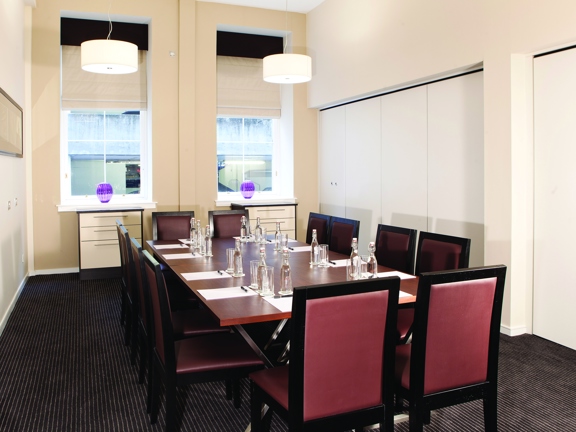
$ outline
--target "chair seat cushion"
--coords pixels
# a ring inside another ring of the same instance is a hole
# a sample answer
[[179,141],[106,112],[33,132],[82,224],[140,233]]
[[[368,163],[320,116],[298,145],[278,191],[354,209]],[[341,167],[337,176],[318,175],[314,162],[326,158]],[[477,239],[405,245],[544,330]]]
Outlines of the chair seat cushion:
[[405,344],[396,346],[395,373],[395,381],[399,384],[406,389],[410,389],[410,368],[411,344]]
[[194,309],[192,310],[178,310],[172,312],[172,320],[175,337],[178,339],[193,336],[221,332],[230,332],[229,327],[221,327],[215,320],[210,312],[204,309]]
[[176,366],[176,374],[184,374],[198,372],[207,372],[226,369],[237,368],[254,368],[263,367],[264,363],[244,340],[242,337],[234,333],[216,333],[182,340],[175,342]]
[[282,366],[263,370],[252,373],[249,376],[255,384],[275,400],[284,408],[288,411],[288,398],[289,376],[289,366]]

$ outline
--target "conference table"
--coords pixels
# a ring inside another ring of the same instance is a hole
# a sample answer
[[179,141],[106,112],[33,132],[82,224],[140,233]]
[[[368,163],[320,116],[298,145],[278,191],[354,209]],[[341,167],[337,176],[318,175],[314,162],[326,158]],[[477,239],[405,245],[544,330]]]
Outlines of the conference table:
[[[214,238],[212,242],[213,257],[200,256],[196,251],[194,255],[185,239],[170,241],[149,240],[148,244],[157,260],[171,269],[189,289],[193,291],[219,322],[221,326],[231,326],[289,319],[291,315],[291,298],[260,297],[255,291],[240,288],[250,286],[250,260],[259,260],[259,250],[261,245],[254,242],[241,243],[244,277],[232,277],[224,271],[227,269],[226,248],[234,248],[235,238],[220,239]],[[298,287],[341,282],[346,281],[346,267],[344,262],[348,257],[331,251],[329,257],[332,264],[325,268],[309,265],[310,245],[291,239],[288,244],[290,251],[290,263],[293,286]],[[378,266],[379,277],[398,275],[401,279],[400,284],[401,295],[399,304],[414,303],[419,278],[405,274],[383,266]],[[274,243],[268,240],[265,245],[267,265],[274,267],[274,292],[278,292],[280,288],[280,269],[282,262],[282,253],[274,250]],[[207,290],[229,289],[211,292]]]

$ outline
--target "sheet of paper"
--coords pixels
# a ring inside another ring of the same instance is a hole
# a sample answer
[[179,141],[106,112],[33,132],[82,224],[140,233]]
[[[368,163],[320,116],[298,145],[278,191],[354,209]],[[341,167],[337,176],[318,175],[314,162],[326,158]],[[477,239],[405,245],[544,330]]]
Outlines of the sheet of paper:
[[184,248],[188,249],[190,247],[187,245],[183,244],[179,243],[181,244],[176,244],[158,245],[154,245],[154,248],[159,250],[166,249],[180,249]]
[[399,296],[400,298],[405,297],[411,297],[412,295],[408,293],[401,291],[399,291]]
[[386,272],[382,272],[378,273],[378,277],[382,277],[397,276],[401,279],[407,279],[416,278],[414,277],[416,276],[397,271],[390,271]]
[[200,272],[180,273],[187,281],[198,280],[211,279],[224,278],[228,278],[233,277],[224,271],[222,271],[219,274],[218,271],[206,271],[204,272]]
[[270,303],[273,306],[278,309],[282,312],[291,312],[292,304],[292,297],[288,297],[274,298],[274,296],[269,296],[267,297],[263,297],[263,299]]
[[162,257],[167,260],[174,259],[181,259],[198,258],[202,258],[203,256],[198,254],[192,255],[193,254],[189,252],[187,253],[171,254],[167,254]]
[[179,239],[179,241],[186,245],[189,245],[191,243],[190,240],[191,239]]
[[246,291],[239,286],[235,287],[198,290],[198,293],[207,300],[212,300],[239,297],[249,296],[253,296],[257,295],[256,292],[246,288]]
[[346,266],[346,262],[350,260],[346,259],[341,259],[339,260],[331,260],[330,263],[330,267],[344,267]]
[[302,246],[290,247],[290,251],[293,252],[310,252],[311,250],[311,246],[307,245],[308,246]]

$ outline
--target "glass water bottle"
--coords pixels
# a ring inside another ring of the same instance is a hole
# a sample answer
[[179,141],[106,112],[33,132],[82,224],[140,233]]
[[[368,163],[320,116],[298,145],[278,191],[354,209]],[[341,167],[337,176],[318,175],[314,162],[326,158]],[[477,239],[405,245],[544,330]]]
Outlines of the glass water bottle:
[[247,224],[246,217],[244,216],[241,217],[241,221],[240,238],[242,242],[245,242],[247,239]]
[[212,242],[210,234],[210,226],[206,224],[205,233],[205,256],[209,257],[213,256],[212,253]]
[[256,243],[260,243],[261,242],[262,232],[262,228],[260,224],[260,217],[257,217],[256,220],[256,225],[254,231],[254,240]]
[[196,220],[196,240],[195,249],[199,250],[200,248],[200,244],[201,244],[203,239],[201,229],[201,222],[200,220]]
[[284,295],[291,295],[293,291],[291,274],[291,270],[289,262],[289,251],[287,248],[283,248],[282,254],[283,258],[282,265],[280,271],[280,290],[277,294]]
[[269,291],[269,286],[266,271],[265,251],[265,247],[261,245],[260,250],[260,261],[258,267],[257,274],[257,278],[258,294],[263,295]]
[[192,249],[195,249],[197,237],[196,239],[196,232],[195,219],[193,216],[190,220],[190,245]]
[[313,228],[312,233],[311,247],[310,254],[310,264],[316,267],[319,263],[319,250],[317,238],[317,230]]
[[350,257],[349,278],[352,279],[358,279],[360,276],[360,257],[358,253],[358,245],[357,238],[353,238],[352,241],[351,248],[352,248]]
[[374,242],[370,242],[368,247],[369,255],[367,263],[367,271],[369,275],[370,278],[375,277],[377,277],[378,272],[377,265],[377,260],[375,256],[375,252],[376,248]]
[[235,242],[235,247],[233,263],[233,277],[239,277],[244,276],[243,269],[243,264],[242,255],[240,247],[240,239],[236,239]]
[[281,251],[282,249],[281,243],[282,241],[282,234],[281,229],[280,222],[276,222],[276,228],[275,237],[274,242],[275,240],[275,245],[274,250],[277,251]]

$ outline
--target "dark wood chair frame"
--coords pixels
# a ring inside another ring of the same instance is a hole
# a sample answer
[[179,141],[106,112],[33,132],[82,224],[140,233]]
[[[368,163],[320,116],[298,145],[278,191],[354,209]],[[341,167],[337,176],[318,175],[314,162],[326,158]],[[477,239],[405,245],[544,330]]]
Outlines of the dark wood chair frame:
[[[165,216],[188,216],[191,218],[195,217],[194,211],[168,211],[164,212],[152,212],[152,240],[158,240],[157,231],[157,220],[158,216],[164,217]],[[187,238],[190,235],[188,234]]]
[[[416,249],[416,244],[417,230],[408,228],[401,227],[382,224],[378,224],[375,244],[378,248],[378,240],[382,231],[400,234],[408,237],[408,245],[406,266],[404,268],[400,268],[394,269],[399,271],[411,274],[414,274],[415,253]],[[378,263],[382,265],[386,265],[379,261]]]
[[324,214],[311,212],[309,214],[307,229],[306,238],[306,243],[310,244],[312,237],[312,228],[310,227],[310,223],[312,219],[322,219],[326,221],[326,242],[328,242],[330,238],[330,227],[332,216]]
[[415,269],[415,274],[418,275],[422,272],[420,268],[421,264],[422,254],[421,250],[423,241],[427,239],[442,242],[460,245],[461,249],[458,267],[460,269],[469,267],[470,245],[472,241],[468,238],[458,237],[435,233],[427,232],[420,232],[418,242]]
[[[396,277],[353,281],[295,288],[294,292],[290,343],[291,342],[289,365],[284,367],[289,367],[289,411],[285,410],[277,401],[251,382],[251,431],[259,432],[263,426],[269,426],[270,414],[274,411],[288,422],[290,431],[342,431],[353,429],[360,432],[363,426],[379,423],[386,426],[383,430],[392,431],[394,422],[394,365],[396,332],[395,328],[400,280]],[[304,381],[304,332],[306,324],[306,301],[314,299],[347,295],[382,290],[389,290],[388,306],[386,320],[383,360],[382,387],[382,404],[377,406],[307,422],[303,422],[304,410],[303,403]],[[270,407],[263,419],[261,415],[262,402]]]
[[[479,399],[483,399],[485,431],[497,431],[497,394],[498,360],[502,306],[506,271],[506,267],[502,265],[426,273],[420,276],[417,295],[414,326],[410,362],[410,390],[396,384],[397,410],[404,399],[410,402],[409,413],[410,431],[423,431],[423,424],[430,424],[430,411],[444,407]],[[487,379],[483,382],[432,394],[424,395],[424,371],[426,347],[426,336],[428,328],[428,317],[431,286],[469,280],[485,279],[486,278],[497,278],[492,309],[489,333],[488,362]]]
[[[245,216],[247,220],[247,224],[249,224],[248,214],[248,210],[213,210],[208,212],[208,216],[210,229],[210,236],[214,238],[214,216],[223,215],[237,214]],[[238,227],[238,235],[240,235],[240,224]]]

